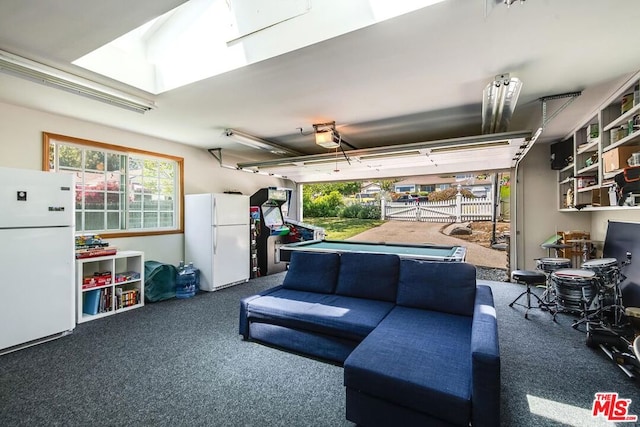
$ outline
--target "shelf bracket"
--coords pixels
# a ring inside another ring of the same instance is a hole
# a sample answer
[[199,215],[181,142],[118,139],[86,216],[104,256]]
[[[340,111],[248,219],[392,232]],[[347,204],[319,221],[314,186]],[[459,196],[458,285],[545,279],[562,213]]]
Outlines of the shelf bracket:
[[[539,98],[542,103],[542,128],[544,129],[550,121],[554,119],[557,115],[569,106],[576,98],[582,94],[582,91],[572,92],[561,94],[543,97]],[[570,98],[562,104],[554,113],[547,117],[547,101],[559,99],[563,99],[564,98]]]
[[221,167],[223,166],[222,163],[222,149],[220,148],[211,148],[207,150],[218,162]]

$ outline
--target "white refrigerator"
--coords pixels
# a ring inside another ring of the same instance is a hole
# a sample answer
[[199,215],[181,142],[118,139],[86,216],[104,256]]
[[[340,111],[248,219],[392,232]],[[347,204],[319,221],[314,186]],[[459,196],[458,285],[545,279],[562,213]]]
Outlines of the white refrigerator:
[[74,268],[75,262],[74,243],[75,221],[74,207],[75,197],[73,175],[20,169],[0,168],[0,354],[6,353],[64,335],[75,328],[75,315]]
[[193,262],[195,267],[200,269],[200,289],[206,291],[214,291],[229,286],[248,281],[250,274],[250,219],[249,196],[233,194],[214,193],[210,194],[185,195],[185,263]]

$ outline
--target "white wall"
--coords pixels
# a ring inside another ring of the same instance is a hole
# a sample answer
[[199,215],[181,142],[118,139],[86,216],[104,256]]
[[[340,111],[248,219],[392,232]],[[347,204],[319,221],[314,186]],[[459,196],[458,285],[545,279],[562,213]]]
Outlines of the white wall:
[[[294,188],[294,184],[288,181],[262,175],[232,170],[220,167],[217,160],[204,149],[200,149],[170,141],[146,136],[118,129],[47,113],[0,102],[0,166],[16,168],[41,170],[42,160],[42,132],[47,132],[177,156],[184,158],[184,188],[185,194],[212,192],[237,191],[250,195],[261,188],[273,186]],[[141,250],[145,252],[145,259],[175,264],[184,257],[184,247],[183,234],[170,235],[108,239],[109,243],[121,249]],[[235,164],[236,160],[225,157],[225,164]]]
[[[526,155],[520,164],[518,170],[515,194],[517,201],[515,226],[512,226],[511,233],[512,248],[511,253],[511,269],[536,269],[536,258],[547,257],[549,253],[539,246],[557,231],[580,230],[590,231],[591,225],[591,212],[559,212],[557,203],[558,195],[557,172],[550,168],[550,151],[549,145],[535,144]],[[514,192],[512,187],[512,216],[514,208]],[[516,244],[512,244],[515,238]]]

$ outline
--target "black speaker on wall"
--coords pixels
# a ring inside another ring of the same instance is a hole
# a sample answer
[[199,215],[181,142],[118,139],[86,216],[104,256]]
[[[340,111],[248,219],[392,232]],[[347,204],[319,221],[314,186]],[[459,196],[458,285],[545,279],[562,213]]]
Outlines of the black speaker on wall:
[[572,162],[573,150],[573,141],[570,139],[556,143],[550,145],[550,153],[551,169],[556,170],[564,169],[563,168]]

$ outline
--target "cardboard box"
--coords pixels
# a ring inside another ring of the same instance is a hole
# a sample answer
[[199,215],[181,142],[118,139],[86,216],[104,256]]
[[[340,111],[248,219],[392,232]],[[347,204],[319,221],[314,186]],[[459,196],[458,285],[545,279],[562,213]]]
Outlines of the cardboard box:
[[[591,202],[592,206],[610,206],[611,204],[609,189],[608,187],[600,187],[602,188],[592,190],[592,197]],[[614,198],[614,207],[616,203]]]
[[621,146],[603,153],[603,167],[605,173],[611,172],[622,169],[628,166],[627,161],[629,157],[631,157],[633,153],[640,151],[640,146]]

